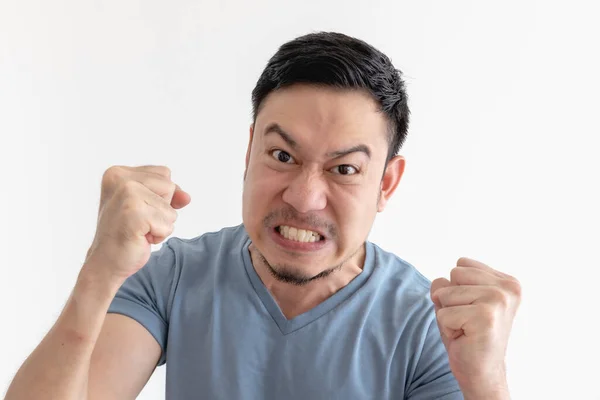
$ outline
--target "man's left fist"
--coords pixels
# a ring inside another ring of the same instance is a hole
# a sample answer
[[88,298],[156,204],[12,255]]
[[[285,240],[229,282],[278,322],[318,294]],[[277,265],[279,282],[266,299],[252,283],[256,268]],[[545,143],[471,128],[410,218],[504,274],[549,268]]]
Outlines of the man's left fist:
[[505,354],[513,320],[521,300],[521,284],[513,277],[495,270],[480,262],[466,258],[460,258],[457,262],[457,266],[451,271],[450,280],[439,278],[433,281],[431,287],[431,298],[435,306],[438,325],[442,339],[448,353],[450,367],[461,388],[464,393],[471,392],[485,395],[491,391],[501,390],[506,386],[505,365]]

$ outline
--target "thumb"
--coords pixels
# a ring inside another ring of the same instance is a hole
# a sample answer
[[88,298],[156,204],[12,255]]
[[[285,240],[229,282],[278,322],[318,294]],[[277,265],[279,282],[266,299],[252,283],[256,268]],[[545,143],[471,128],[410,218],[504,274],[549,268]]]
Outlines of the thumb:
[[181,189],[179,185],[176,185],[176,187],[175,191],[171,200],[171,206],[176,209],[180,209],[184,207],[189,204],[191,200],[191,196],[186,192]]

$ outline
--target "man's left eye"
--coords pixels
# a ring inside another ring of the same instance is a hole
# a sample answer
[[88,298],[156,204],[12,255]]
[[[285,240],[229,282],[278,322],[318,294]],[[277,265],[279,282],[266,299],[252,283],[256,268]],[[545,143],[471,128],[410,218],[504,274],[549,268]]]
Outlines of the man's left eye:
[[345,165],[340,165],[333,168],[331,170],[334,174],[347,175],[353,175],[359,172],[358,171],[354,166],[343,164]]

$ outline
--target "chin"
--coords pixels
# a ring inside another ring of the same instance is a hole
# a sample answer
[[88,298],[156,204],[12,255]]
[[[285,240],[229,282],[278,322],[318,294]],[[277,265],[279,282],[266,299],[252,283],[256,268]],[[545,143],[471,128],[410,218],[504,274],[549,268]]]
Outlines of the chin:
[[[289,283],[298,286],[302,286],[314,281],[324,278],[328,276],[335,271],[339,269],[339,267],[335,267],[323,270],[316,270],[312,271],[297,264],[275,263],[268,262],[266,258],[262,257],[265,264],[274,278],[281,282]],[[324,264],[316,264],[320,266]]]

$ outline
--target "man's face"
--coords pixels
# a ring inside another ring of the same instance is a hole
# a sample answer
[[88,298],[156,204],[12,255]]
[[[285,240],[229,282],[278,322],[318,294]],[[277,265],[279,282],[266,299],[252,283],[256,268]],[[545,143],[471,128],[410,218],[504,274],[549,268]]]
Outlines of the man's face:
[[386,174],[382,180],[388,148],[388,125],[384,115],[378,109],[377,103],[367,94],[363,92],[302,85],[295,85],[271,93],[265,100],[250,134],[243,194],[243,222],[255,247],[274,271],[298,281],[307,280],[338,267],[361,252],[377,212],[383,210],[385,203],[397,185],[404,167],[404,159],[397,157],[390,162]]

